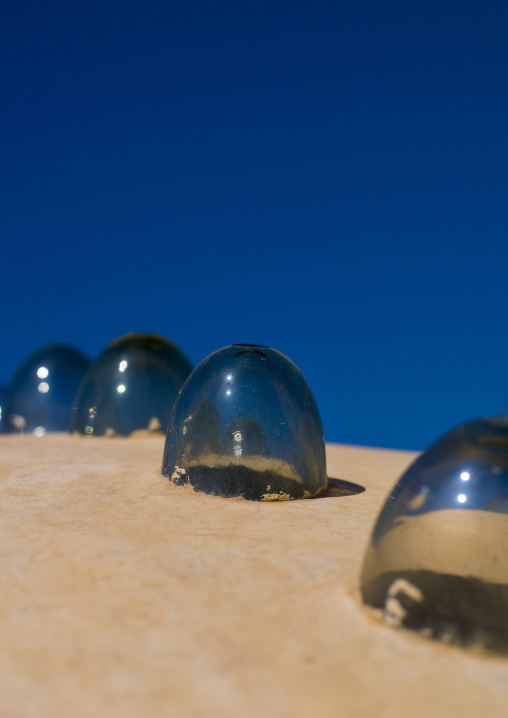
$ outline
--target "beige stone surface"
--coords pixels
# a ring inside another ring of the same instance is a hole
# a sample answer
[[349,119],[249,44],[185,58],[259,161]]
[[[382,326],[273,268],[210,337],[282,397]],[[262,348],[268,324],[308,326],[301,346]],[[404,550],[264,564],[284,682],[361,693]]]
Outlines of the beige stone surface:
[[329,476],[363,484],[367,491],[351,496],[326,495],[312,500],[258,503],[199,495],[189,488],[176,487],[160,474],[163,439],[102,439],[49,435],[42,438],[0,436],[0,714],[1,718],[106,716],[287,718],[353,716],[506,717],[508,709],[508,661],[445,646],[388,626],[360,603],[357,583],[364,551],[375,518],[395,479],[413,458],[411,453],[328,445]]

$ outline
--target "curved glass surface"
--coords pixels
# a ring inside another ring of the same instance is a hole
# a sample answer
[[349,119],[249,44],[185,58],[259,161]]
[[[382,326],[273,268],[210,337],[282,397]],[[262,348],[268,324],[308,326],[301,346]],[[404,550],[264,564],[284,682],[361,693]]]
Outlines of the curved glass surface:
[[172,407],[180,389],[192,369],[190,361],[174,343],[159,335],[138,333],[131,333],[114,341],[101,353],[84,380],[77,398],[71,431],[85,435],[102,436],[128,436],[137,431],[146,431],[151,433],[164,432],[167,426]]
[[226,497],[242,496],[251,500],[270,501],[312,497],[328,487],[322,425],[315,399],[305,378],[297,366],[281,353],[271,348],[251,345],[233,345],[215,352],[198,365],[185,384],[175,404],[168,429],[161,472],[177,484],[191,484],[195,490]]
[[7,391],[7,387],[0,387],[0,433],[2,433],[4,429],[5,408],[5,404]]
[[91,365],[90,360],[80,351],[70,346],[62,345],[55,345],[40,349],[28,357],[17,371],[8,389],[3,410],[4,418],[4,431],[8,433],[32,432],[34,436],[42,437],[49,431],[68,431],[70,424],[74,400],[81,381]]
[[383,609],[386,620],[395,626],[404,626],[428,636],[451,643],[494,651],[508,652],[508,555],[506,551],[508,540],[508,419],[498,418],[471,421],[451,431],[428,448],[410,467],[395,486],[379,516],[366,553],[361,580],[364,602]]

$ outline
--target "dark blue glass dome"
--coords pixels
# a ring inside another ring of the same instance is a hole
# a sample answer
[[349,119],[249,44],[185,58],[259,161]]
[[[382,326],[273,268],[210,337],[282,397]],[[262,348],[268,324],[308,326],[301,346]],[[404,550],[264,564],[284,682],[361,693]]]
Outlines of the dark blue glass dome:
[[80,351],[70,346],[62,345],[54,345],[40,349],[31,355],[18,369],[8,389],[3,412],[4,416],[4,432],[11,433],[31,432],[36,436],[42,436],[49,431],[68,431],[70,424],[74,400],[81,381],[91,365],[90,360]]
[[385,618],[394,625],[410,628],[430,637],[461,645],[503,652],[508,652],[508,555],[506,551],[508,540],[508,419],[477,419],[462,425],[445,435],[431,446],[410,466],[393,489],[377,520],[365,558],[361,580],[364,602],[385,610]]
[[77,400],[71,430],[85,435],[102,436],[128,436],[137,431],[165,432],[173,404],[183,383],[192,370],[192,365],[186,356],[175,344],[164,337],[153,334],[131,333],[112,342],[101,354],[93,365],[82,384]]
[[3,431],[5,415],[5,404],[7,393],[7,387],[0,387],[0,433],[4,432]]
[[175,404],[168,428],[161,472],[178,484],[189,483],[195,490],[226,497],[240,496],[252,500],[269,501],[313,497],[328,487],[323,430],[316,402],[307,381],[295,364],[278,351],[267,347],[241,344],[227,347],[215,352],[198,365],[186,382]]

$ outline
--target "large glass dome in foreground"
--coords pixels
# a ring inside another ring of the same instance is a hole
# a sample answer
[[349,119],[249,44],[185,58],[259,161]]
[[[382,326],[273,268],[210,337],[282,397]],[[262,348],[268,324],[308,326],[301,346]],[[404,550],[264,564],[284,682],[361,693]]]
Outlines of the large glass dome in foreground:
[[390,494],[378,518],[366,553],[361,580],[361,589],[365,603],[384,610],[385,619],[394,626],[409,628],[423,635],[455,644],[499,652],[508,652],[508,478],[508,419],[502,418],[486,419],[468,422],[447,433],[422,453],[403,475]]

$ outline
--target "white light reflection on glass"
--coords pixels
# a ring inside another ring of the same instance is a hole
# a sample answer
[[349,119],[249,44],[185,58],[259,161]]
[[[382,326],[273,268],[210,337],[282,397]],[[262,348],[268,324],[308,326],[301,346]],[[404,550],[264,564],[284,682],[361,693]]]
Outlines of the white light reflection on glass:
[[464,494],[460,494],[457,496],[457,500],[460,502],[458,503],[465,503],[467,499],[467,496]]
[[49,374],[49,370],[46,367],[42,366],[38,368],[37,372],[37,376],[42,379],[46,378]]
[[125,385],[121,384],[117,386],[117,392],[120,393],[124,393],[126,389]]
[[231,395],[231,390],[227,390],[226,393],[226,395],[229,395],[227,396]]
[[49,384],[45,382],[41,382],[38,386],[38,391],[41,393],[47,393],[49,390]]
[[227,381],[231,381],[232,379],[232,375],[230,374],[226,376]]
[[32,433],[34,437],[43,437],[46,433],[45,427],[39,426],[35,428]]
[[234,445],[234,453],[235,457],[240,457],[242,454],[242,447],[241,443],[243,439],[243,435],[240,431],[236,431],[233,436],[235,444]]
[[119,370],[120,372],[124,372],[128,365],[127,361],[124,360],[120,362],[119,366]]
[[470,478],[470,473],[465,471],[460,474],[461,481],[468,481]]

